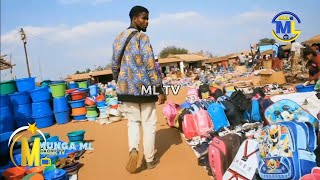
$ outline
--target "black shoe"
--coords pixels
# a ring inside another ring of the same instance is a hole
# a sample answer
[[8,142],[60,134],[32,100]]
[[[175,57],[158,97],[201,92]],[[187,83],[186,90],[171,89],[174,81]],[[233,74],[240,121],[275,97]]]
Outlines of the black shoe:
[[159,159],[155,158],[154,159],[152,162],[148,162],[146,163],[147,165],[148,170],[149,169],[153,169],[154,168],[160,163]]
[[129,156],[129,160],[126,167],[127,171],[131,173],[135,173],[135,172],[137,168],[138,156],[138,152],[135,148],[131,150]]

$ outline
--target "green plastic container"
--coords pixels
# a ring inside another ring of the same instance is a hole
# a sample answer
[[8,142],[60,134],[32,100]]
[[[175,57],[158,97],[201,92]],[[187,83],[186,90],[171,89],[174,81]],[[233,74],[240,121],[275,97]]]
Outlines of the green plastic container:
[[78,83],[78,87],[81,88],[86,88],[84,89],[88,88],[88,82],[87,81],[84,81],[80,82],[76,82]]
[[89,111],[87,111],[86,117],[97,117],[98,115],[97,111],[93,110]]
[[5,95],[17,92],[16,84],[14,80],[10,80],[8,81],[4,81],[0,83],[0,93],[3,95]]
[[42,87],[47,86],[48,86],[53,82],[50,80],[45,80],[40,83]]
[[52,95],[55,99],[57,97],[61,97],[65,96],[66,86],[66,84],[64,83],[56,83],[58,84],[53,84],[49,85],[51,90]]
[[96,111],[97,107],[96,109],[96,105],[92,105],[94,106],[86,106],[87,111]]

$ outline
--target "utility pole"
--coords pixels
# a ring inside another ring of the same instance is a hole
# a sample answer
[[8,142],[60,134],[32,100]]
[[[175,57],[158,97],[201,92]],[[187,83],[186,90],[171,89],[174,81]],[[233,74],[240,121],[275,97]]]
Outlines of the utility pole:
[[22,42],[23,41],[25,54],[26,58],[26,61],[28,73],[29,79],[31,76],[31,75],[30,71],[28,58],[27,54],[26,45],[27,43],[26,39],[26,35],[22,27],[20,31],[21,37]]
[[[11,65],[10,71],[12,81],[14,79],[13,72],[13,65],[12,67]],[[12,54],[10,54],[10,61],[9,59],[10,64],[12,65],[12,58]]]

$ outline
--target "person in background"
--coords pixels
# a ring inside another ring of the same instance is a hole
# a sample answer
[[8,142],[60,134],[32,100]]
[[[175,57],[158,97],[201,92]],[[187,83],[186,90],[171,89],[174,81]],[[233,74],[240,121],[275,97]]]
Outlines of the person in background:
[[320,76],[320,55],[318,55],[311,49],[306,49],[304,52],[304,58],[307,60],[306,67],[309,71],[309,77],[308,81],[304,83],[305,86],[310,84],[313,81],[315,81],[316,84]]
[[[139,158],[138,149],[139,151],[140,135],[140,126],[142,123],[143,129],[143,135],[144,157],[148,169],[152,169],[156,167],[159,162],[159,158],[155,158],[155,137],[157,122],[157,111],[155,102],[158,102],[163,105],[166,99],[162,85],[162,80],[156,70],[153,50],[147,35],[141,32],[146,32],[149,18],[149,12],[145,7],[139,6],[135,6],[130,10],[129,15],[131,22],[130,27],[125,30],[118,35],[113,44],[112,69],[113,75],[113,79],[117,82],[116,87],[116,91],[118,99],[122,104],[119,107],[119,111],[126,114],[128,118],[128,131],[129,153],[129,160],[126,166],[126,170],[131,173],[135,173],[137,168],[137,162]],[[150,86],[154,87],[159,95],[151,93],[149,94],[143,94],[142,87]],[[128,43],[125,47],[126,41],[128,41]]]
[[244,54],[242,52],[241,55],[238,56],[239,60],[239,65],[241,66],[245,65],[246,58]]
[[300,71],[301,73],[301,69],[299,65],[299,64],[301,60],[300,57],[301,53],[301,49],[305,47],[300,44],[300,43],[295,41],[296,40],[291,41],[291,71],[294,76],[296,76]]
[[159,57],[155,56],[155,64],[156,62],[155,66],[156,64],[155,68],[156,66],[156,71],[157,71],[160,77],[162,77],[162,72],[160,64],[158,62],[158,58]]

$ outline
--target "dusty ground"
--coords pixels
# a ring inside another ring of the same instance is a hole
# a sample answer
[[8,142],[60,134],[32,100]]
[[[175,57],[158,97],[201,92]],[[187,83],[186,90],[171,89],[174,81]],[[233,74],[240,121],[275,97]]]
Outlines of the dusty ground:
[[[207,173],[205,169],[197,165],[197,159],[193,151],[186,143],[177,130],[171,129],[165,124],[165,120],[162,114],[162,109],[163,105],[157,107],[158,113],[158,121],[156,137],[157,156],[160,157],[160,163],[154,170],[145,170],[142,165],[137,174],[129,174],[125,169],[128,158],[127,121],[125,120],[111,124],[105,125],[100,125],[94,122],[84,122],[70,123],[63,125],[55,125],[49,128],[41,129],[44,132],[49,132],[51,136],[55,135],[59,135],[61,140],[67,141],[68,139],[66,135],[70,131],[83,129],[86,131],[85,138],[87,140],[93,140],[94,151],[91,153],[85,153],[81,161],[84,165],[79,171],[78,179],[119,179],[156,180],[165,179],[169,180],[173,179],[194,180],[208,180],[212,179]],[[186,89],[181,89],[178,96],[169,95],[168,99],[178,103],[184,102],[185,99]],[[140,149],[140,160],[142,157],[142,146]]]

